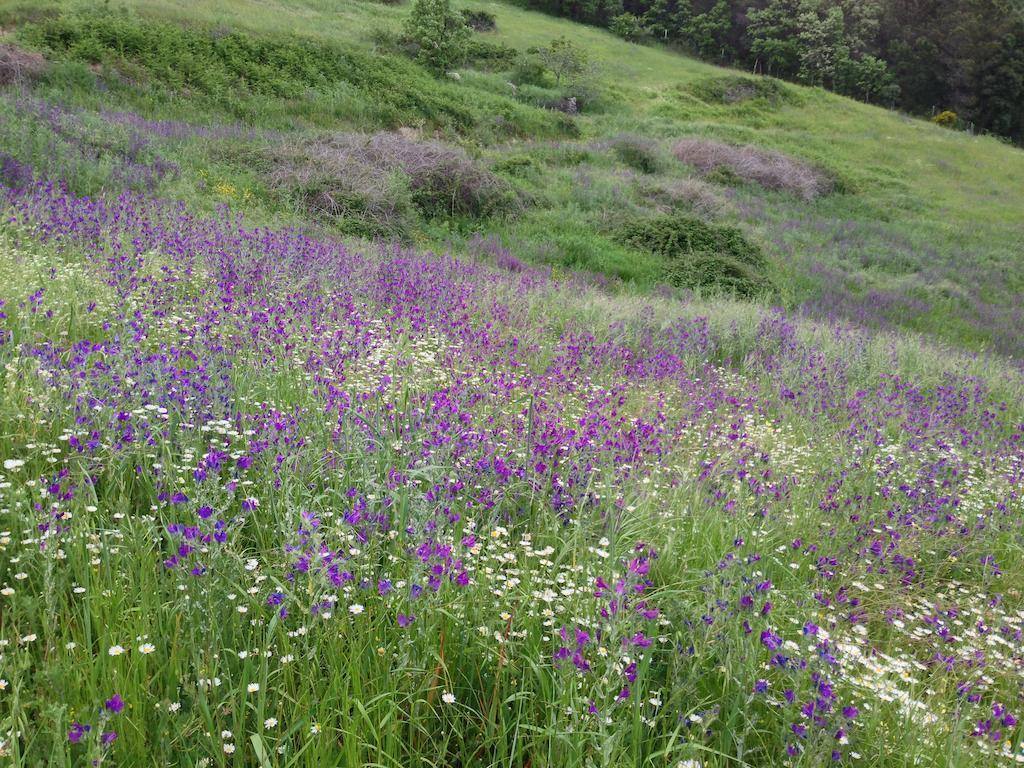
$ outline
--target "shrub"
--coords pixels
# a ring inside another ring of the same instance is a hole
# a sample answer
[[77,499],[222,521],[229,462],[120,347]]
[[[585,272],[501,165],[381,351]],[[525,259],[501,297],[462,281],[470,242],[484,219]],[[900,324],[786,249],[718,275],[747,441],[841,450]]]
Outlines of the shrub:
[[558,165],[574,167],[590,162],[594,159],[593,153],[586,147],[576,144],[565,143],[556,145],[552,148],[551,161]]
[[635,15],[631,13],[623,13],[612,18],[609,24],[609,31],[621,38],[631,42],[637,42],[645,38],[647,33],[640,19]]
[[712,186],[698,179],[688,178],[666,180],[650,179],[643,180],[638,184],[637,191],[641,197],[653,204],[665,213],[672,212],[679,208],[684,207],[696,213],[707,215],[719,213],[727,206],[725,200],[717,194]]
[[470,40],[466,47],[465,59],[479,69],[488,70],[506,70],[512,68],[520,58],[519,52],[515,49],[501,44],[477,40]]
[[554,40],[546,47],[535,49],[531,51],[554,77],[556,87],[563,85],[575,86],[592,74],[592,68],[587,51],[563,36]]
[[492,169],[498,173],[517,178],[522,178],[528,176],[540,167],[538,162],[534,158],[527,154],[512,154],[501,158],[494,162]]
[[934,124],[944,127],[951,128],[956,128],[959,123],[959,118],[956,112],[949,110],[945,110],[933,116],[930,121]]
[[0,183],[14,189],[28,189],[34,183],[34,172],[31,166],[4,152],[0,152]]
[[655,173],[663,168],[664,163],[658,143],[650,139],[632,134],[621,134],[611,140],[610,147],[617,158],[626,165],[642,173],[649,174]]
[[765,272],[767,264],[759,248],[747,239],[738,228],[710,224],[698,218],[680,214],[671,214],[635,220],[625,225],[618,233],[618,239],[625,244],[659,255],[665,259],[664,278],[677,287],[697,288],[747,297],[753,297],[772,292],[772,285]]
[[693,138],[678,142],[673,149],[676,158],[693,167],[706,176],[724,171],[746,181],[755,182],[768,189],[792,192],[808,200],[833,190],[833,184],[827,176],[809,165],[777,152],[760,149],[749,145],[737,146],[710,139]]
[[417,59],[424,65],[436,72],[444,72],[464,62],[469,35],[469,29],[466,25],[462,16],[453,11],[448,0],[415,0],[411,14],[405,26],[406,36],[417,44]]
[[270,178],[274,186],[289,193],[304,207],[315,213],[337,220],[345,227],[362,226],[368,233],[405,237],[417,212],[428,218],[451,216],[483,217],[514,209],[517,199],[508,184],[473,161],[464,150],[436,141],[416,141],[394,133],[372,134],[337,134],[291,146],[278,147],[271,157]]
[[461,15],[465,24],[472,29],[478,32],[494,31],[496,28],[496,18],[494,14],[490,12],[482,10],[478,10],[462,9]]
[[27,84],[39,79],[46,69],[47,63],[44,57],[36,52],[26,50],[9,43],[0,43],[0,86],[16,84]]
[[780,81],[766,77],[747,77],[728,75],[701,80],[692,88],[692,92],[702,100],[713,103],[734,104],[759,99],[775,104],[788,100],[790,92]]
[[518,86],[529,85],[527,86],[545,87],[549,85],[548,70],[540,59],[536,55],[529,54],[520,56],[515,64],[511,77],[511,82]]

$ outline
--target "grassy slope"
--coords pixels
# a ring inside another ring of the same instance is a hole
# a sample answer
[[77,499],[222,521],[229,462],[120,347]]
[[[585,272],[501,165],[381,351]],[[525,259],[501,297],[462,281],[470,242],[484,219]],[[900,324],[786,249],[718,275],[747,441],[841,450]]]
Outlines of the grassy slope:
[[[920,220],[950,230],[980,224],[1008,228],[1022,236],[1024,228],[1016,215],[1024,206],[1024,189],[1014,182],[1024,174],[1024,153],[994,139],[947,131],[914,119],[816,89],[799,88],[804,104],[782,106],[775,115],[747,117],[740,110],[703,103],[685,92],[685,87],[728,71],[658,48],[629,44],[606,32],[499,3],[463,3],[463,7],[487,9],[498,18],[498,31],[488,37],[519,49],[542,45],[563,34],[584,46],[602,68],[602,78],[616,107],[587,121],[590,132],[598,136],[635,127],[668,137],[692,133],[709,133],[770,146],[836,167],[857,181],[897,180],[899,184],[865,184],[857,193],[882,208],[915,208]],[[406,8],[369,2],[257,2],[250,0],[183,2],[179,0],[128,0],[120,4],[144,14],[175,21],[220,24],[268,34],[301,35],[329,41],[365,44],[369,32],[378,28],[398,29],[406,14]]]
[[[729,190],[733,202],[724,217],[755,232],[768,252],[783,304],[888,327],[896,326],[933,334],[972,349],[987,347],[1019,357],[1022,345],[1006,330],[1017,323],[1024,276],[1019,244],[1024,240],[1024,224],[1016,214],[1024,208],[1024,190],[1013,181],[1024,176],[1024,153],[992,139],[956,133],[815,89],[789,87],[782,103],[711,104],[700,97],[698,85],[730,73],[665,50],[629,44],[601,31],[499,3],[467,3],[495,13],[499,31],[481,37],[522,50],[564,34],[583,45],[600,66],[602,97],[597,109],[579,118],[583,141],[629,132],[669,141],[682,136],[705,135],[777,149],[825,167],[840,180],[844,192],[810,203],[747,189]],[[614,226],[619,190],[615,167],[594,167],[598,191],[583,190],[576,169],[545,168],[539,203],[515,222],[487,221],[481,226],[523,257],[605,272],[649,284],[653,268],[604,237]],[[301,36],[368,50],[372,31],[399,29],[408,7],[362,2],[296,2],[128,0],[120,5],[151,18],[245,30],[268,36]],[[476,222],[467,228],[429,227],[420,234],[420,243],[465,245],[463,234],[482,227]],[[506,73],[468,73],[460,87],[507,95]],[[299,123],[312,115],[314,125],[352,127],[334,104],[317,117],[316,106],[303,105]],[[489,152],[491,158],[508,151],[534,152],[528,141]],[[666,172],[668,178],[686,174],[677,165]],[[176,192],[191,197],[187,184]]]
[[[217,497],[217,507],[236,511],[243,495],[261,501],[238,527],[202,588],[160,559],[177,543],[164,532],[168,523],[192,519],[156,498],[162,476],[197,500],[219,493],[191,480],[211,435],[180,423],[137,451],[112,448],[122,410],[145,425],[148,387],[110,388],[104,371],[139,380],[133,344],[112,348],[102,364],[82,363],[80,396],[109,398],[104,408],[74,410],[63,381],[61,390],[34,376],[33,339],[62,345],[119,332],[117,291],[104,283],[102,241],[83,248],[36,244],[16,228],[0,227],[0,294],[15,344],[0,347],[0,459],[26,459],[0,484],[0,582],[18,589],[1,597],[0,740],[11,728],[25,737],[0,743],[14,766],[89,763],[86,745],[67,745],[72,720],[95,723],[106,696],[123,694],[128,709],[111,722],[121,732],[107,765],[461,765],[523,767],[782,765],[796,707],[753,700],[753,680],[770,677],[773,693],[792,685],[809,701],[818,689],[809,676],[767,667],[759,631],[772,624],[787,640],[811,641],[800,634],[805,620],[860,644],[844,617],[852,607],[819,608],[811,593],[853,580],[873,661],[844,673],[841,701],[865,702],[844,764],[892,767],[994,764],[991,752],[969,751],[971,727],[1002,701],[1019,714],[1019,653],[992,654],[986,667],[906,673],[904,661],[952,651],[937,635],[926,643],[916,633],[944,609],[965,626],[1020,627],[1020,501],[1001,429],[981,430],[983,406],[965,407],[972,386],[932,399],[949,369],[982,379],[1010,408],[1004,424],[1021,424],[1021,375],[992,357],[969,360],[910,336],[879,339],[796,321],[795,337],[825,351],[824,397],[836,401],[837,422],[815,411],[818,369],[799,350],[783,354],[784,328],[763,334],[760,306],[732,301],[678,302],[671,297],[629,296],[565,281],[525,291],[515,276],[463,264],[433,274],[440,297],[473,289],[473,323],[486,322],[526,350],[516,368],[497,368],[502,390],[530,370],[563,373],[551,358],[566,355],[565,377],[540,380],[538,423],[575,426],[577,400],[592,398],[623,420],[655,422],[655,409],[673,421],[723,393],[739,397],[666,441],[665,469],[640,469],[621,489],[631,506],[622,518],[610,503],[621,490],[595,480],[603,498],[568,528],[551,512],[550,494],[501,489],[500,520],[511,519],[508,534],[491,530],[492,516],[458,499],[452,508],[477,523],[484,554],[469,591],[418,604],[410,633],[395,624],[405,605],[367,592],[344,593],[367,604],[293,633],[322,592],[287,579],[294,565],[288,549],[302,510],[326,511],[325,540],[355,542],[336,514],[350,486],[391,495],[394,472],[413,471],[408,490],[397,489],[403,516],[435,515],[447,497],[428,504],[422,491],[448,484],[458,462],[441,450],[424,464],[410,446],[464,429],[442,411],[398,441],[366,442],[363,416],[323,418],[323,401],[299,369],[302,358],[320,358],[335,327],[312,333],[325,306],[344,308],[353,289],[381,353],[426,361],[396,368],[396,393],[368,401],[366,413],[384,422],[439,386],[433,320],[421,334],[407,329],[402,312],[435,299],[419,272],[430,260],[403,268],[408,284],[395,294],[390,270],[304,273],[302,259],[280,258],[273,282],[241,286],[237,295],[253,297],[210,329],[211,302],[195,299],[227,275],[206,275],[217,256],[200,252],[197,273],[147,254],[142,348],[181,350],[174,372],[191,358],[215,379],[230,369],[227,400],[244,415],[265,413],[265,403],[312,417],[299,423],[309,445],[294,453],[278,487],[271,451],[245,475],[237,496]],[[654,49],[634,48],[599,32],[496,4],[498,38],[520,47],[573,33],[605,62],[602,109],[581,118],[582,143],[627,130],[666,139],[700,132],[776,147],[826,164],[852,191],[809,202],[751,188],[719,189],[729,204],[716,215],[755,233],[773,258],[774,276],[791,305],[872,286],[934,293],[975,283],[1011,309],[1014,289],[1001,288],[988,271],[966,269],[968,258],[1019,280],[1021,153],[821,93],[793,88],[794,104],[725,106],[701,102],[691,89],[723,71]],[[581,681],[568,663],[558,668],[548,661],[559,643],[537,614],[537,589],[574,587],[557,616],[592,616],[594,578],[635,556],[638,539],[662,553],[651,571],[668,624],[666,649],[643,667],[628,707],[608,704],[608,726],[583,714],[595,689],[604,708],[620,687]],[[419,235],[426,243],[461,245],[474,227],[504,239],[517,253],[556,260],[542,248],[572,235],[574,247],[604,239],[619,210],[638,205],[627,168],[599,152],[578,168],[544,160],[548,151],[541,141],[473,147],[486,162],[519,152],[538,159],[537,177],[520,180],[539,200],[518,219],[427,223]],[[366,47],[370,29],[397,25],[407,9],[358,3],[130,3],[146,16],[248,28],[262,34],[319,35],[338,44]],[[250,141],[183,139],[160,145],[182,167],[156,192],[200,207],[225,199],[219,185],[256,191],[229,199],[253,221],[302,220],[262,189],[259,171],[225,160],[221,150]],[[481,384],[455,393],[476,426],[496,422],[494,445],[516,462],[533,441],[496,428],[534,422],[530,384],[519,384],[505,401]],[[685,368],[664,381],[622,381],[621,362],[573,364],[574,330],[651,352],[652,361],[684,355]],[[148,103],[142,93],[61,91],[54,82],[48,95],[79,98],[82,105],[225,123],[232,117],[184,98]],[[23,481],[54,473],[53,460],[82,491],[53,509],[66,510],[63,550],[37,547],[37,516],[28,511],[53,500]],[[920,577],[912,590],[900,586],[899,571],[877,576],[865,545],[889,527],[887,511],[913,512],[897,551],[917,558]],[[732,616],[705,631],[699,618],[769,579],[776,608],[747,637]],[[767,452],[758,463],[800,481],[774,502],[753,496],[734,471],[751,466],[746,440],[729,448],[739,424]],[[879,416],[880,445],[869,428],[856,443],[860,414],[842,405],[895,371],[925,389],[893,412],[891,399],[868,396],[867,417]],[[962,540],[926,517],[931,499],[947,490],[949,466],[964,520],[992,520]],[[356,563],[371,574],[386,561],[388,577],[418,579],[404,538],[392,545],[374,538]],[[970,344],[990,342],[985,330],[943,316],[941,304],[901,323]],[[300,139],[310,125],[330,125],[329,100],[267,104],[277,128],[292,116]],[[642,274],[633,252],[594,248],[594,267]],[[787,765],[831,765],[834,726]],[[239,332],[266,310],[286,329],[282,343]],[[968,708],[954,690],[964,675],[991,677],[984,700]],[[366,352],[344,369],[357,393],[378,385]],[[294,609],[290,622],[263,619],[269,590],[282,587]],[[445,87],[501,90],[502,73],[470,73]],[[73,452],[67,434],[86,436],[91,418],[104,430],[97,453]],[[675,336],[707,320],[715,354]],[[457,370],[481,367],[474,344],[450,350]],[[651,694],[666,714],[648,737],[641,718]],[[908,692],[934,723],[877,692]],[[555,562],[534,561],[519,534],[533,535],[532,549],[551,544]],[[839,580],[814,575],[824,556],[839,555]],[[42,286],[52,315],[21,302]],[[968,654],[987,640],[968,630],[955,652]],[[206,343],[225,338],[240,346],[224,360]],[[225,442],[235,458],[250,449],[233,429]],[[908,483],[907,499],[875,492],[883,484]],[[811,392],[795,405],[777,395],[784,386]],[[718,580],[723,554],[744,564]],[[981,558],[991,555],[1008,573],[994,578]],[[628,402],[616,408],[602,390],[626,391]],[[526,629],[498,652],[491,638]],[[670,163],[657,179],[683,178],[686,170]],[[681,729],[699,713],[708,735]],[[1016,328],[997,315],[992,327],[1012,335]],[[1005,733],[1024,755],[1020,727]],[[444,689],[458,694],[446,709],[437,699]],[[441,297],[435,314],[443,325],[448,303]],[[1009,498],[1005,516],[985,514]],[[315,368],[318,376],[336,379],[337,370]]]

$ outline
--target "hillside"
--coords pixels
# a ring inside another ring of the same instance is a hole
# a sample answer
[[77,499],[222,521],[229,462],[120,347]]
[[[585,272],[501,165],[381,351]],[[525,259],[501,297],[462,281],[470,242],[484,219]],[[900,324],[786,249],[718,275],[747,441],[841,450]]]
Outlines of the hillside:
[[502,3],[465,3],[471,23],[465,64],[435,71],[402,31],[411,6],[329,0],[127,0],[118,4],[0,0],[0,763],[15,766],[635,768],[1012,766],[1024,762],[1024,370],[1023,151],[812,89],[716,67]]
[[[380,94],[390,95],[391,80],[348,82],[337,72],[320,72],[277,84],[235,86],[236,72],[203,84],[184,102],[174,96],[177,84],[145,67],[176,67],[173,61],[142,61],[140,53],[121,56],[116,40],[105,50],[53,51],[54,56],[101,63],[92,67],[107,87],[98,94],[70,64],[42,90],[50,97],[89,109],[142,109],[148,117],[213,124],[245,124],[290,131],[373,130],[413,125],[423,139],[436,135],[463,146],[526,196],[525,211],[478,211],[409,224],[401,233],[423,244],[464,249],[475,232],[494,237],[521,258],[566,268],[600,271],[644,286],[663,281],[659,262],[623,246],[617,234],[625,220],[675,206],[709,208],[715,220],[742,227],[763,248],[777,293],[770,301],[820,317],[844,317],[871,327],[916,329],[969,347],[1020,356],[1019,322],[1024,286],[1020,254],[1022,194],[1023,152],[991,140],[942,129],[826,93],[772,81],[765,92],[736,90],[739,73],[710,67],[659,49],[628,44],[606,33],[499,4],[472,6],[495,14],[497,30],[474,35],[493,55],[463,69],[461,80],[436,83],[411,74],[417,93],[400,92],[378,104]],[[323,56],[378,51],[378,62],[398,73],[410,69],[402,56],[381,48],[379,31],[398,32],[407,9],[373,3],[141,3],[124,6],[146,17],[287,41],[311,40],[327,47]],[[693,135],[776,150],[827,173],[836,190],[811,202],[753,184],[701,183],[693,169],[671,159],[673,142]],[[246,204],[271,221],[301,204],[286,183],[267,189],[275,151],[262,153],[262,167],[215,142],[179,139],[159,150],[181,168],[175,179],[162,182],[168,194],[210,205],[210,173],[255,197]],[[561,36],[580,43],[596,62],[595,101],[572,119],[533,106],[559,98],[559,89],[525,86],[512,91],[504,45],[521,52]],[[617,138],[642,142],[657,162],[638,171],[606,142]],[[5,16],[47,18],[47,5],[33,4],[22,14],[15,5]],[[348,62],[354,69],[369,69],[361,60]]]

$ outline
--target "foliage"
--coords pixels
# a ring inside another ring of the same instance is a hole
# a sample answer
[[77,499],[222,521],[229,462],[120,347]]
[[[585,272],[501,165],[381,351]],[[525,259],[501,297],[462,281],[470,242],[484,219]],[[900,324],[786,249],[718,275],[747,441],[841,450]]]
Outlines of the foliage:
[[[223,32],[156,22],[144,23],[129,14],[97,13],[67,14],[19,27],[19,34],[27,43],[73,62],[102,62],[114,70],[127,69],[146,82],[141,90],[148,101],[168,102],[185,89],[190,98],[242,119],[266,118],[270,105],[287,105],[300,94],[311,95],[323,106],[311,116],[330,126],[340,117],[332,111],[332,101],[351,100],[358,104],[360,122],[389,128],[420,122],[461,132],[492,131],[508,135],[548,133],[553,136],[564,132],[563,124],[544,113],[490,93],[468,91],[451,82],[430,77],[425,70],[400,56],[375,55],[352,46],[338,46],[302,38],[259,37],[239,30]],[[112,77],[116,87],[120,78]]]
[[957,114],[950,110],[945,110],[938,113],[931,118],[932,123],[943,127],[954,128],[959,125],[959,118]]
[[[564,95],[543,86],[508,87],[505,73],[463,69],[457,85],[383,49],[371,55],[431,98],[467,110],[468,130],[413,109],[391,112],[396,131],[379,132],[386,99],[330,72],[323,83],[288,75],[289,92],[255,92],[240,75],[222,91],[172,82],[145,52],[122,58],[109,44],[48,52],[52,64],[30,91],[0,92],[0,763],[20,768],[153,765],[266,766],[632,767],[1009,765],[1019,758],[1024,579],[1021,569],[1024,395],[1019,214],[1024,154],[990,139],[927,129],[905,117],[797,86],[759,95],[756,80],[501,5],[501,42],[526,48],[563,32],[605,65],[601,110],[578,120],[585,140],[552,141],[553,116],[517,103]],[[399,29],[406,11],[355,3],[126,0],[141,25],[178,18],[199,38],[241,33],[257,42],[319,42],[327,56],[370,53],[369,28]],[[767,194],[760,182],[723,189],[712,178],[804,179],[820,162],[844,181],[844,195]],[[657,150],[694,132],[731,141],[685,147],[701,178]],[[202,66],[223,71],[200,39],[184,38]],[[417,244],[369,244],[348,236],[397,235]],[[244,123],[232,119],[230,95],[246,106]]]
[[576,86],[585,80],[593,71],[589,55],[585,49],[563,36],[553,40],[546,46],[532,50],[534,54],[545,68],[553,75],[556,87],[564,86]]
[[494,172],[518,178],[526,177],[541,168],[540,164],[532,155],[523,153],[517,153],[504,156],[493,163],[492,168]]
[[513,210],[517,202],[514,194],[502,181],[478,165],[462,150],[438,142],[410,140],[398,134],[381,133],[373,135],[336,134],[292,146],[288,143],[270,150],[267,174],[275,186],[290,196],[312,214],[330,218],[346,233],[407,238],[412,234],[414,210],[426,218],[466,216],[477,219]]
[[624,164],[642,173],[649,174],[656,173],[663,169],[665,164],[661,148],[657,142],[652,140],[631,134],[622,134],[611,139],[610,146],[616,157]]
[[417,45],[417,59],[423,64],[434,71],[440,73],[446,72],[464,61],[470,33],[464,16],[451,9],[450,0],[414,0],[412,11],[405,25],[405,35]]
[[46,69],[47,61],[38,53],[25,50],[11,43],[0,43],[0,86],[13,85],[27,85],[41,78]]
[[644,39],[646,35],[646,31],[640,19],[632,13],[624,13],[613,17],[609,25],[609,31],[625,40],[632,42],[638,42]]
[[923,0],[911,3],[895,0],[652,0],[565,3],[561,0],[531,0],[531,7],[611,29],[629,30],[630,39],[636,39],[635,15],[652,39],[675,45],[711,61],[726,62],[786,79],[823,86],[849,96],[928,116],[938,104],[948,104],[977,129],[995,132],[1019,143],[1024,142],[1024,46],[1024,17],[1016,0]]
[[864,55],[858,59],[846,59],[840,63],[837,86],[837,91],[856,96],[869,103],[880,103],[892,105],[896,102],[900,90],[886,62],[872,55]]
[[794,97],[783,83],[771,77],[751,77],[731,75],[703,79],[693,86],[693,92],[703,100],[716,103],[735,104],[759,99],[773,105],[785,102],[793,103]]
[[726,0],[718,0],[706,12],[690,14],[679,31],[680,42],[688,49],[695,52],[701,57],[717,61],[725,61],[728,57],[729,46],[728,37],[731,27],[731,13]]
[[466,45],[465,54],[466,62],[477,69],[491,71],[505,71],[514,67],[522,56],[519,51],[503,44],[482,40],[470,39]]
[[712,293],[721,292],[747,297],[759,296],[771,292],[771,283],[765,272],[767,264],[761,250],[738,229],[733,227],[710,224],[699,218],[679,213],[641,219],[626,224],[618,233],[618,238],[626,244],[660,255],[666,259],[665,274],[667,281],[679,287],[696,288]]
[[466,25],[478,32],[483,32],[494,31],[497,27],[495,15],[489,11],[477,9],[464,9],[460,12]]

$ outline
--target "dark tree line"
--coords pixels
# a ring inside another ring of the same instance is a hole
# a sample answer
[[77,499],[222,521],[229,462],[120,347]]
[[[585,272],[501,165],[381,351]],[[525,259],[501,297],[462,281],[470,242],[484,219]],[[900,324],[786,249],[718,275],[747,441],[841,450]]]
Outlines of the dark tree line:
[[778,77],[820,86],[857,98],[926,115],[947,110],[955,112],[962,123],[1024,143],[1024,0],[519,0],[526,6],[586,23],[607,27],[627,40],[658,40],[714,62],[737,65]]

